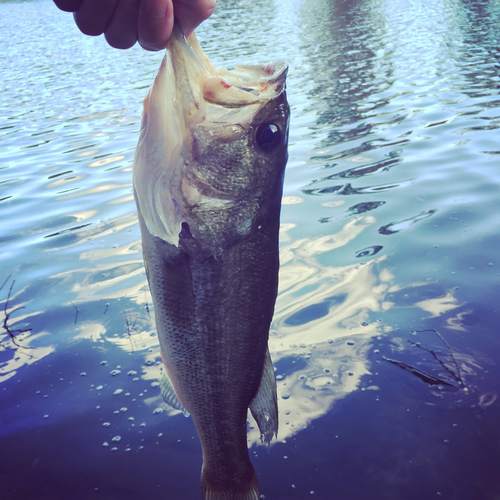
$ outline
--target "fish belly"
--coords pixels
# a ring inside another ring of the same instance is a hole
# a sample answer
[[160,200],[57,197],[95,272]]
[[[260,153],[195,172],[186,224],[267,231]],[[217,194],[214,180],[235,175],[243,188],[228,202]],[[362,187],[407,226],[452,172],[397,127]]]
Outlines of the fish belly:
[[[165,368],[180,403],[192,416],[202,445],[203,455],[202,488],[206,500],[226,499],[259,500],[256,474],[249,459],[247,444],[247,411],[260,389],[266,358],[269,328],[272,319],[278,284],[278,249],[279,203],[268,214],[257,230],[229,248],[216,258],[203,252],[186,251],[150,234],[139,211],[145,264],[154,304],[159,339]],[[272,372],[266,389],[271,396],[263,398],[274,408],[266,409],[276,421],[270,435],[277,430],[277,414],[274,376]]]

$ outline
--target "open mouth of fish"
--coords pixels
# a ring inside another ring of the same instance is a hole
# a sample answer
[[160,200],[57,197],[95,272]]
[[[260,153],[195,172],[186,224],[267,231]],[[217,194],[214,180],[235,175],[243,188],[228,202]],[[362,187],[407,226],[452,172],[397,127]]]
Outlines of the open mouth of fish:
[[[238,65],[232,70],[216,69],[203,52],[194,34],[186,41],[179,27],[175,25],[165,56],[153,86],[145,99],[141,136],[137,150],[134,169],[134,187],[138,206],[151,234],[177,246],[184,236],[193,239],[198,247],[206,249],[210,254],[220,254],[227,240],[247,233],[257,216],[259,200],[264,195],[273,173],[264,167],[253,172],[245,165],[247,172],[241,172],[236,165],[227,165],[227,157],[238,157],[248,164],[244,156],[253,155],[255,148],[268,157],[273,155],[274,150],[286,150],[288,127],[288,106],[285,98],[276,103],[277,97],[283,94],[288,66],[283,60],[263,65]],[[212,212],[223,208],[226,218],[236,220],[232,228],[220,231],[221,222],[212,220]],[[214,142],[221,149],[219,165],[214,157]],[[269,103],[276,108],[269,118]],[[265,123],[259,123],[261,114]]]

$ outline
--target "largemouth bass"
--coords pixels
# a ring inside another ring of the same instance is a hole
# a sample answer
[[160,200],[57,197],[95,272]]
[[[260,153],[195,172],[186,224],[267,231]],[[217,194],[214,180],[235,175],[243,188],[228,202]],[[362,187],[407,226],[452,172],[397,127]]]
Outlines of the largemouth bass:
[[247,413],[249,407],[259,427],[262,440],[267,444],[277,432],[278,419],[275,377],[268,349],[268,335],[277,293],[279,220],[284,170],[287,158],[289,110],[285,95],[286,63],[277,62],[259,66],[237,66],[235,70],[216,69],[202,51],[193,33],[187,41],[176,24],[158,74],[145,100],[141,132],[134,162],[134,189],[142,237],[143,255],[154,306],[156,323],[164,366],[161,387],[162,396],[168,404],[192,416],[203,450],[202,495],[204,500],[259,500],[257,474],[250,461],[247,446]]

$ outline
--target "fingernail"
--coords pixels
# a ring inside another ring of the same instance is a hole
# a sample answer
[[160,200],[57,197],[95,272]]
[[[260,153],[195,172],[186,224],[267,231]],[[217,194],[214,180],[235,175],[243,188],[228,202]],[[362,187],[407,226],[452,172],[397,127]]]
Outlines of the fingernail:
[[168,8],[166,0],[143,0],[143,7],[147,15],[154,18],[162,18],[166,16]]

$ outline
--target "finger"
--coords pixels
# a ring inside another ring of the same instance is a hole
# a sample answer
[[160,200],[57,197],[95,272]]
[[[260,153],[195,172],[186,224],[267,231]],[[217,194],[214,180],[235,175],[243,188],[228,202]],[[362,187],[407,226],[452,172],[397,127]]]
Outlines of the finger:
[[54,0],[54,2],[58,8],[64,11],[69,12],[75,12],[79,7],[82,2],[82,0]]
[[105,30],[111,19],[116,6],[117,0],[84,0],[74,15],[75,21],[79,29],[86,35],[95,36],[102,34]]
[[173,13],[172,0],[141,0],[140,4],[138,22],[138,39],[140,44],[144,49],[153,51],[164,49],[171,34],[174,20]]
[[175,16],[179,23],[186,37],[190,35],[202,22],[209,18],[214,11],[216,4],[216,0],[174,0],[174,8]]
[[110,46],[120,49],[127,49],[133,46],[138,39],[137,24],[140,0],[120,0],[113,14],[113,16],[105,31],[105,37]]

